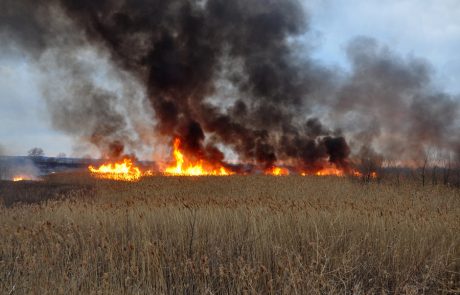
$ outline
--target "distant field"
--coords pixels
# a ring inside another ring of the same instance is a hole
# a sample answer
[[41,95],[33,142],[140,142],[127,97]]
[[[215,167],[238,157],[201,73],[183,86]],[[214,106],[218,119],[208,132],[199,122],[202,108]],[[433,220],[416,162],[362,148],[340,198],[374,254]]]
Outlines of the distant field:
[[404,181],[399,185],[380,183],[365,183],[347,178],[291,176],[287,177],[247,176],[189,178],[185,177],[151,177],[136,183],[119,183],[96,180],[80,175],[56,176],[43,183],[0,183],[0,269],[0,294],[346,294],[460,294],[460,190],[439,186],[422,186]]

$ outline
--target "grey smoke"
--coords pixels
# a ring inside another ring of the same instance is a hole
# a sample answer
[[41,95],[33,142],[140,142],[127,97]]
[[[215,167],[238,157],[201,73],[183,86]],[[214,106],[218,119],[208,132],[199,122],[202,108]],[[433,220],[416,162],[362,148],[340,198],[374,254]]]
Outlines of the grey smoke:
[[393,53],[388,47],[380,45],[376,40],[366,37],[360,37],[351,41],[346,52],[352,64],[352,73],[346,80],[338,93],[336,102],[333,106],[334,115],[343,127],[350,121],[348,133],[361,145],[375,145],[386,158],[415,159],[423,158],[427,150],[433,148],[448,152],[455,152],[455,147],[460,144],[459,131],[459,98],[438,90],[432,81],[432,69],[428,62],[422,59],[412,57],[402,58]]

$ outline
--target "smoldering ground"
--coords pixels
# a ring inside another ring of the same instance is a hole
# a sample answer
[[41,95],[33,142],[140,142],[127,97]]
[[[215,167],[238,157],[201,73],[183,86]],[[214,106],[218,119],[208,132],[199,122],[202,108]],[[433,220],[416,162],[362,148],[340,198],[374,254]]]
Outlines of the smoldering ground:
[[327,68],[309,57],[308,46],[299,46],[309,42],[309,15],[297,0],[203,1],[172,0],[130,1],[117,0],[89,1],[54,0],[45,2],[3,0],[0,6],[0,36],[10,51],[20,49],[43,68],[45,98],[54,127],[75,137],[78,142],[87,142],[98,147],[103,155],[115,157],[150,146],[159,138],[171,142],[174,137],[179,137],[187,151],[202,158],[223,163],[226,159],[218,146],[224,146],[236,153],[240,161],[254,163],[264,167],[280,162],[314,170],[328,162],[347,168],[351,156],[363,150],[374,149],[385,157],[408,159],[420,157],[429,147],[452,154],[459,149],[459,119],[458,99],[436,88],[432,82],[432,68],[422,59],[401,57],[369,37],[359,37],[350,42],[347,52],[352,68],[350,72]]

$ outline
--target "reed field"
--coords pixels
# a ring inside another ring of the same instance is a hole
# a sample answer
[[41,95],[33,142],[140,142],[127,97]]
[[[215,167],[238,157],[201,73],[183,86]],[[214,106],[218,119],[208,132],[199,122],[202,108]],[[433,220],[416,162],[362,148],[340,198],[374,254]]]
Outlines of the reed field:
[[135,183],[103,181],[70,174],[35,183],[0,182],[0,294],[460,294],[460,189],[440,186],[424,186],[404,180],[400,185],[382,182],[364,183],[356,179],[331,177],[269,176],[194,177],[149,177]]

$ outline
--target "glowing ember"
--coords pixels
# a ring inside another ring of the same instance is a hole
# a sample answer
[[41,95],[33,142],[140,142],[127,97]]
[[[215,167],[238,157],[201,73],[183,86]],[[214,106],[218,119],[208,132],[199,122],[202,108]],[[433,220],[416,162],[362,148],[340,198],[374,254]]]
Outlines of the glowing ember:
[[184,153],[181,149],[181,142],[179,138],[174,139],[173,153],[174,161],[175,165],[167,167],[163,172],[165,175],[180,176],[225,176],[234,174],[231,170],[227,169],[219,164],[211,164],[203,160],[194,161],[185,157]]
[[15,182],[24,181],[25,179],[25,178],[21,176],[16,176],[18,177],[14,177],[13,180]]
[[283,176],[289,175],[289,170],[284,168],[274,166],[270,168],[264,171],[264,172],[266,175]]
[[111,163],[103,165],[98,168],[94,168],[93,166],[89,166],[88,168],[92,175],[98,178],[108,179],[122,181],[137,181],[143,176],[148,176],[153,175],[151,171],[142,172],[139,168],[134,165],[130,159],[124,159],[123,162],[117,163]]

